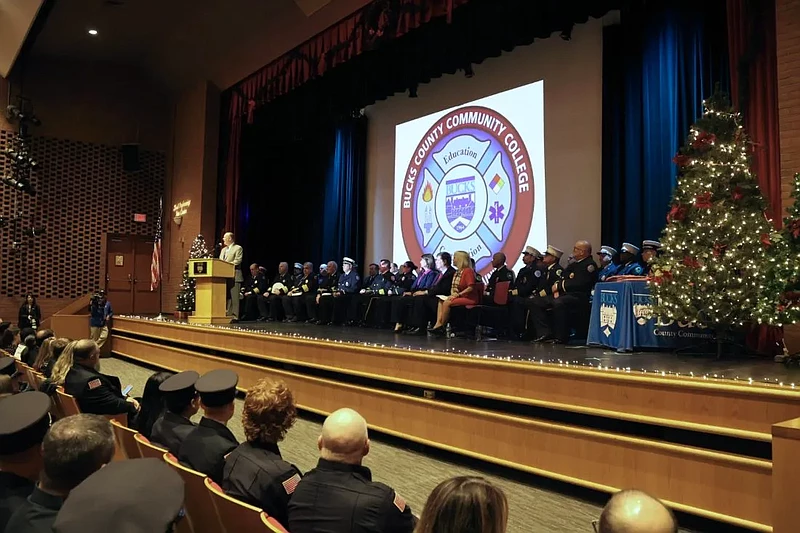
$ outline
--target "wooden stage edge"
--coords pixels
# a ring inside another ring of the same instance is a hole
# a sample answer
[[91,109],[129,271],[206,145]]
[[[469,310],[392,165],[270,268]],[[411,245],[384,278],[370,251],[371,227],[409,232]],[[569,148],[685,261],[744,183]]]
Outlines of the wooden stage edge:
[[[111,339],[113,352],[123,357],[173,371],[193,369],[202,373],[215,368],[229,368],[240,374],[240,387],[245,390],[263,376],[283,380],[294,390],[300,408],[323,415],[345,405],[359,410],[377,431],[455,453],[593,489],[612,492],[620,488],[637,487],[657,495],[678,510],[758,531],[773,531],[774,492],[793,489],[775,487],[774,464],[769,460],[627,434],[540,418],[528,413],[524,408],[544,408],[565,413],[685,430],[700,435],[729,437],[769,446],[773,425],[796,417],[800,406],[800,392],[769,387],[671,377],[653,377],[593,369],[506,361],[304,339],[289,336],[117,317]],[[496,410],[497,401],[524,409],[517,412]]]

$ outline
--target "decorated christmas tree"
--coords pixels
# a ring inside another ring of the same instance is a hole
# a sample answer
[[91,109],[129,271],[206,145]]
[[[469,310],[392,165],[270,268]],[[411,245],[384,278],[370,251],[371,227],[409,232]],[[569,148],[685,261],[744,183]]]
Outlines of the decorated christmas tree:
[[[195,280],[189,276],[189,269],[187,264],[184,269],[180,289],[177,295],[177,301],[176,310],[182,312],[190,312],[195,310]],[[190,249],[190,259],[195,259],[211,257],[211,254],[202,235],[198,235],[194,240]]]
[[779,323],[779,301],[789,262],[786,242],[765,215],[766,203],[750,170],[747,139],[741,123],[741,116],[731,109],[727,96],[718,93],[704,103],[704,113],[691,128],[687,141],[673,160],[679,167],[678,182],[667,217],[667,225],[662,235],[663,253],[654,263],[651,290],[656,299],[655,313],[662,317],[687,322],[695,321],[720,331],[748,323]]
[[[779,308],[781,321],[785,323],[794,323],[800,321],[800,172],[794,175],[793,189],[791,195],[794,203],[787,210],[784,220],[783,235],[787,250],[787,257],[782,280],[785,286],[785,293],[789,297],[782,301]],[[776,282],[781,280],[776,275]]]

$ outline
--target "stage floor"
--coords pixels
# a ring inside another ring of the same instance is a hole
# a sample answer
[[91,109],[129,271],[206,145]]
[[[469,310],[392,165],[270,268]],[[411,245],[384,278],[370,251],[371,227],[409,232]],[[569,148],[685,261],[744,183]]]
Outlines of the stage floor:
[[238,329],[299,336],[361,344],[363,343],[430,352],[441,352],[518,361],[540,361],[552,363],[585,366],[620,368],[657,373],[702,376],[743,381],[751,379],[755,381],[787,384],[800,383],[800,368],[786,366],[765,358],[724,358],[718,361],[712,356],[681,356],[668,352],[650,352],[618,353],[608,349],[583,346],[540,344],[503,340],[477,341],[457,338],[449,339],[396,334],[389,330],[335,326],[319,326],[303,324],[245,322],[228,326]]

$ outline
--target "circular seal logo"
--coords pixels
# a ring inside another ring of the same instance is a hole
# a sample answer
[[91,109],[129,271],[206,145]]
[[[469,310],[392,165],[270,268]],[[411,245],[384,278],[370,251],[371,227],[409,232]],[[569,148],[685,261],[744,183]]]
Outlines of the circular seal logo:
[[419,142],[406,169],[401,200],[401,224],[403,237],[409,258],[415,259],[426,253],[452,252],[463,249],[475,259],[478,271],[484,275],[491,270],[491,255],[504,251],[509,258],[516,258],[524,248],[532,224],[534,204],[533,172],[528,151],[518,131],[504,116],[486,107],[471,106],[452,111],[437,121]]

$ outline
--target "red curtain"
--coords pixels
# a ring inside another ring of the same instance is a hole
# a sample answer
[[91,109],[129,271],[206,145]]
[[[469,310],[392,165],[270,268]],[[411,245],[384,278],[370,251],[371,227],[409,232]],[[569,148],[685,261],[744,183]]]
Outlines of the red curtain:
[[[767,214],[779,229],[782,225],[777,81],[775,0],[727,0],[728,32],[732,94],[733,103],[743,114],[745,128],[753,144],[752,153],[752,169],[756,174],[761,191],[768,203]],[[761,325],[753,328],[747,338],[748,345],[762,353],[774,355],[782,352],[783,329]]]
[[400,2],[373,2],[320,33],[244,79],[229,90],[227,137],[227,151],[224,162],[225,231],[237,232],[237,208],[238,202],[240,145],[243,121],[252,122],[255,109],[286,93],[365,52],[379,47],[382,43],[399,37],[437,17],[446,15],[449,21],[454,9],[469,2],[469,0],[400,0]]

